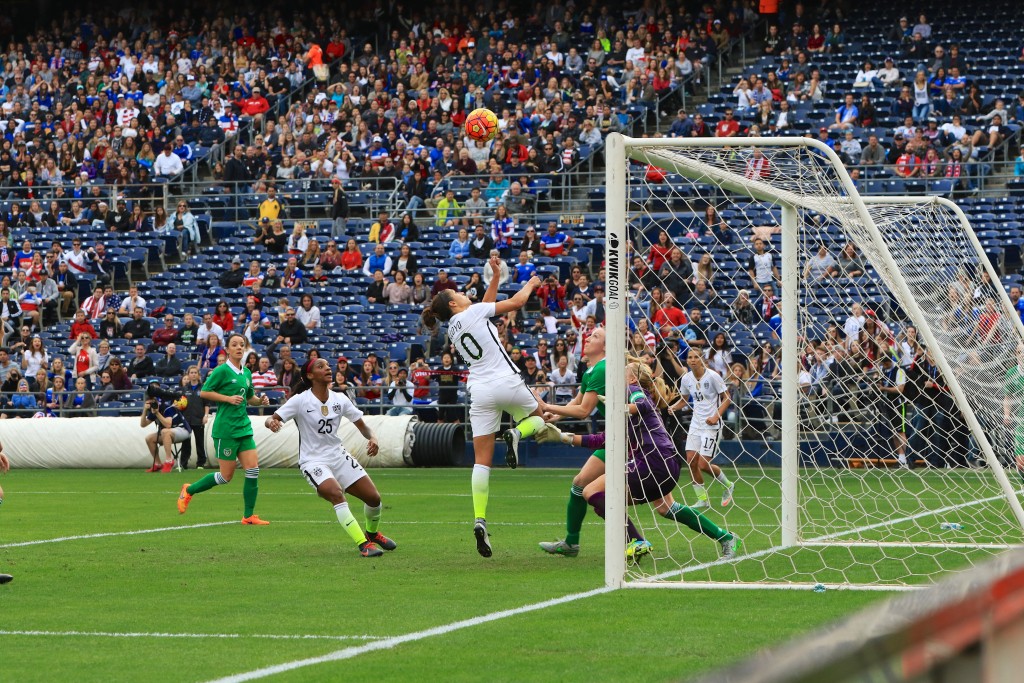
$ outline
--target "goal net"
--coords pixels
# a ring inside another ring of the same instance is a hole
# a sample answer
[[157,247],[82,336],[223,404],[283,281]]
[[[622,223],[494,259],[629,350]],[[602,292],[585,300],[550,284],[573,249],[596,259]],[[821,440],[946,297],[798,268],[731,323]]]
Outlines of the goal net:
[[[812,585],[890,589],[932,583],[940,573],[965,568],[1024,539],[1016,456],[1024,453],[1024,328],[964,215],[951,201],[934,197],[864,198],[831,150],[815,141],[791,138],[656,140],[609,136],[606,255],[607,309],[608,339],[607,579],[614,585],[781,587]],[[626,465],[628,454],[643,453],[640,418],[627,416],[626,353],[644,360],[656,376],[654,403],[683,463],[669,503],[655,469]],[[627,559],[623,551],[626,513],[651,547],[648,555]],[[701,380],[687,391],[680,381],[695,361]],[[705,419],[709,399],[722,419],[712,428]],[[733,536],[741,541],[734,557],[723,557],[723,548]],[[634,500],[638,491],[655,505]],[[707,383],[717,372],[723,384]]]

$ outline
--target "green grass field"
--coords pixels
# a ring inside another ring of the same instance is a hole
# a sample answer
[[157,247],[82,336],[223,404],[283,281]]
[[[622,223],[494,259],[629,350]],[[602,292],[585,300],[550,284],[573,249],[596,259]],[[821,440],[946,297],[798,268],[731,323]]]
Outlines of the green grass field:
[[[563,535],[564,503],[572,472],[565,470],[496,471],[492,478],[489,522],[495,554],[489,561],[477,556],[472,536],[468,470],[401,470],[372,472],[386,503],[381,530],[398,541],[399,549],[373,561],[359,557],[339,527],[328,504],[317,498],[296,471],[263,471],[258,513],[273,523],[267,527],[241,527],[241,481],[195,497],[187,516],[178,516],[174,502],[181,483],[195,479],[195,473],[149,474],[121,471],[14,471],[2,481],[8,497],[0,508],[0,571],[15,574],[15,582],[0,588],[0,677],[12,681],[206,681],[280,664],[342,652],[339,658],[271,676],[280,681],[367,680],[525,681],[680,680],[726,664],[884,598],[887,593],[787,591],[631,590],[601,593],[479,623],[458,622],[589,591],[603,586],[603,530],[597,517],[589,516],[583,533],[584,552],[576,559],[546,556],[535,544]],[[765,478],[757,491],[741,487],[725,522],[748,541],[745,548],[755,558],[710,568],[700,577],[733,580],[772,573],[824,580],[841,576],[816,567],[851,557],[849,572],[885,579],[890,564],[896,576],[924,574],[946,561],[933,553],[885,551],[877,562],[844,549],[755,555],[779,540],[773,526],[778,485]],[[651,575],[677,566],[716,561],[716,544],[679,533],[662,520],[655,531],[649,518],[641,519],[659,551],[642,569]],[[454,624],[461,627],[395,644],[386,640]],[[388,649],[351,656],[351,648],[376,644]],[[846,473],[851,487],[864,486],[863,475]],[[720,509],[709,514],[721,523]]]

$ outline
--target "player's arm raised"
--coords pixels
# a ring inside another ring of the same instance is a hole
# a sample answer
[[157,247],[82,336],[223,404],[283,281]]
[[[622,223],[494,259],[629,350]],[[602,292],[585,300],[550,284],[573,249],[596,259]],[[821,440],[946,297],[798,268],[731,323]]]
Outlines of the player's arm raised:
[[372,457],[377,455],[379,450],[379,444],[373,431],[363,419],[359,419],[352,423],[366,440],[367,438],[367,455]]
[[496,256],[492,256],[489,260],[489,265],[492,270],[492,277],[484,294],[481,300],[484,303],[495,303],[500,283],[500,277],[501,267],[500,257]]
[[[502,315],[511,311],[519,310],[527,303],[534,290],[540,285],[541,281],[537,276],[533,276],[515,295],[503,301],[495,303],[495,315]],[[495,280],[493,278],[491,284],[493,286]]]

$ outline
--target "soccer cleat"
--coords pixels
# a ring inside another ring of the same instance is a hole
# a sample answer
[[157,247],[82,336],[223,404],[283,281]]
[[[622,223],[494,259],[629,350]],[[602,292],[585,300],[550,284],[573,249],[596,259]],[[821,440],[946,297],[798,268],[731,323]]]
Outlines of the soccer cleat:
[[384,550],[390,551],[397,548],[397,544],[391,539],[378,532],[365,534],[368,542],[375,544]]
[[377,544],[371,541],[367,541],[359,546],[359,552],[362,557],[376,557],[381,556],[385,553]]
[[516,469],[518,465],[518,448],[521,436],[517,429],[512,428],[503,432],[502,437],[506,445],[506,453],[505,458],[507,466],[512,469]]
[[723,559],[731,559],[735,558],[742,543],[741,539],[732,533],[728,539],[723,539],[719,541],[721,547]]
[[160,472],[167,473],[171,472],[174,466],[174,461],[165,461],[162,466]]
[[697,510],[703,509],[711,507],[708,500],[705,496],[705,498],[700,498],[695,504],[688,506],[692,509]]
[[637,564],[642,557],[650,553],[653,549],[652,544],[648,541],[640,539],[636,539],[627,544],[625,551],[626,558],[628,564]]
[[13,576],[8,574],[0,574],[0,585],[8,583],[13,580]]
[[269,525],[270,522],[261,519],[256,515],[254,514],[249,517],[243,518],[241,522],[244,525]]
[[539,545],[542,550],[550,554],[556,555],[560,555],[568,557],[574,557],[578,556],[580,548],[579,544],[570,544],[563,540],[559,540],[552,542],[540,542]]
[[154,463],[151,467],[146,470],[145,471],[145,472],[150,473],[155,472],[159,472],[161,468],[161,465],[157,463]]
[[721,507],[727,507],[732,504],[733,500],[733,496],[735,487],[735,483],[731,483],[722,494]]
[[474,525],[474,532],[478,553],[482,556],[488,558],[492,556],[492,550],[486,526],[486,522],[479,518]]
[[185,513],[192,498],[192,495],[188,493],[188,488],[189,484],[185,483],[182,487],[177,504],[180,515]]

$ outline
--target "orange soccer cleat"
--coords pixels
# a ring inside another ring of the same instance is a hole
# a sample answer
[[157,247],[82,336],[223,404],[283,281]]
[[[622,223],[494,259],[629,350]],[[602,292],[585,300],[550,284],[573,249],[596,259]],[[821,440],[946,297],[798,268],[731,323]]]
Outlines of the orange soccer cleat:
[[241,523],[244,525],[269,525],[270,522],[261,519],[256,515],[254,514],[249,517],[243,518]]
[[182,487],[177,503],[178,508],[180,515],[185,513],[192,498],[192,495],[188,493],[188,488],[189,484],[185,483]]

